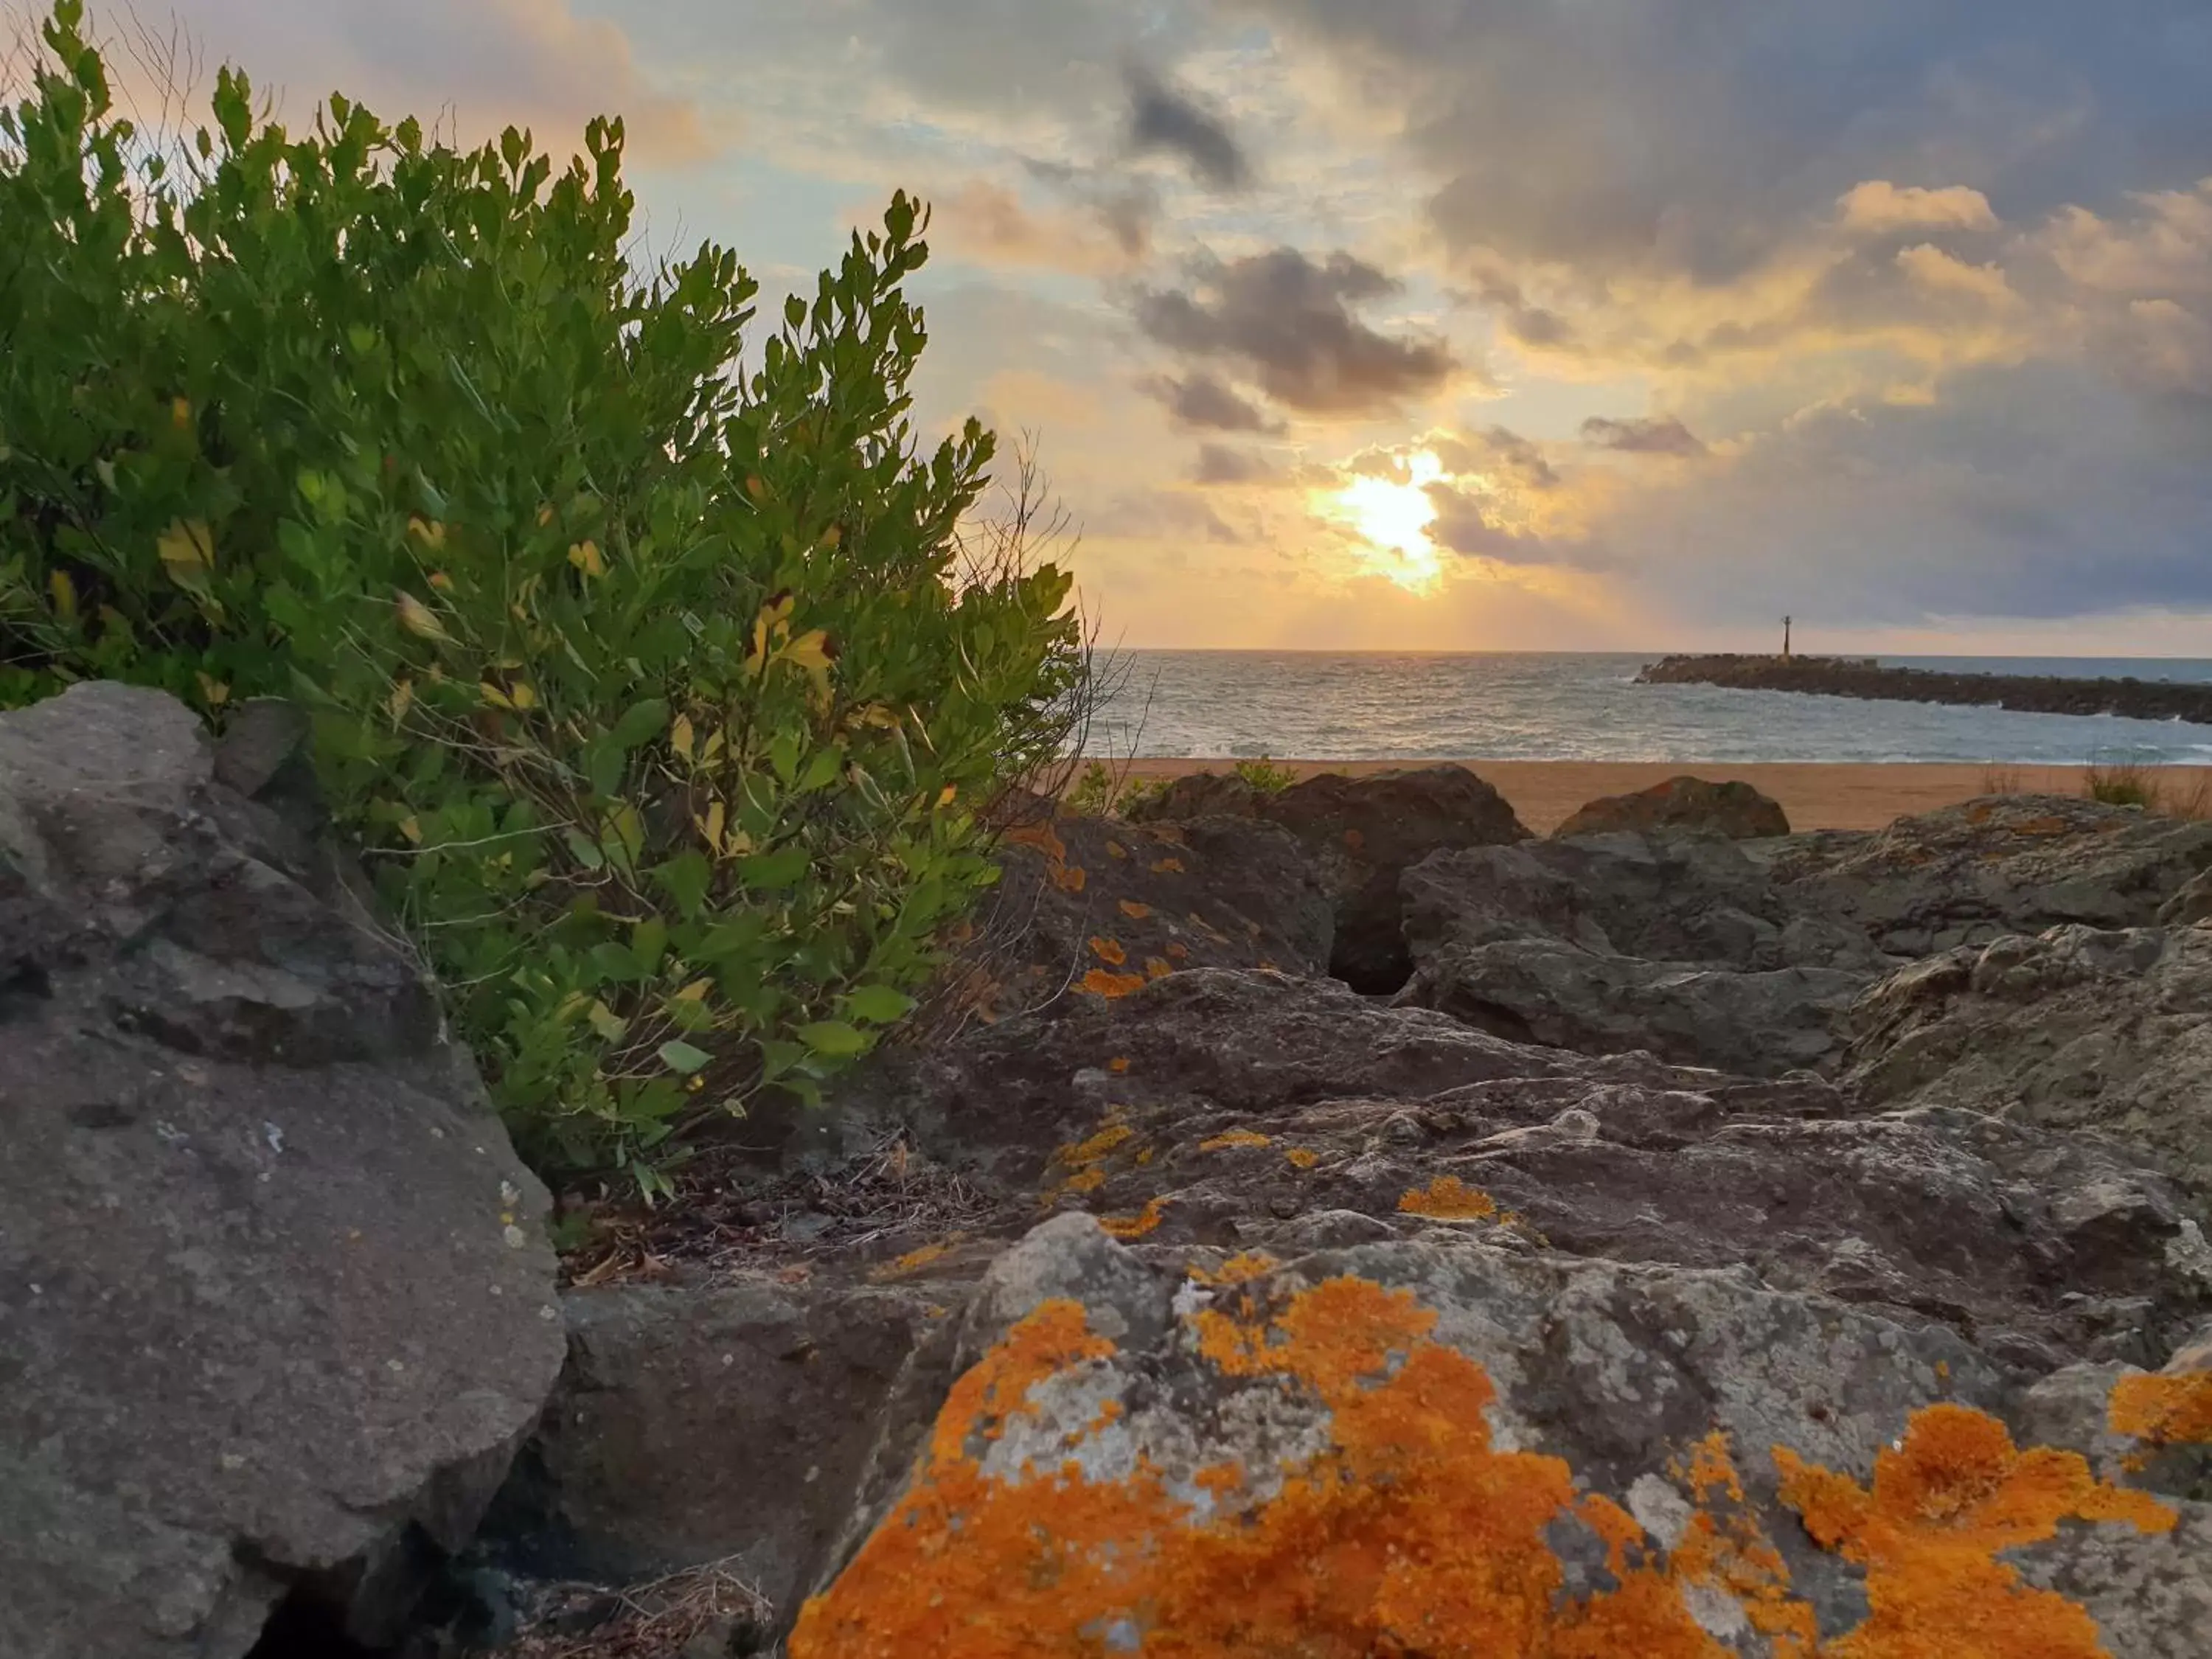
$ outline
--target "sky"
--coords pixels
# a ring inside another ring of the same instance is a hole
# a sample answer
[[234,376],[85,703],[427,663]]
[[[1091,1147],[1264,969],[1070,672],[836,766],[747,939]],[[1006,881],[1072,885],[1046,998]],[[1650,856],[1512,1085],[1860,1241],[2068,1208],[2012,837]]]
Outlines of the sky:
[[933,262],[913,283],[930,323],[916,419],[930,436],[971,414],[1036,440],[1079,537],[1069,556],[1101,637],[1123,646],[1425,649],[1772,648],[1788,612],[1801,649],[2212,655],[2212,27],[2205,0],[185,0],[138,19],[189,39],[202,63],[241,62],[296,119],[336,88],[386,115],[440,113],[471,138],[515,121],[565,155],[593,112],[625,115],[633,179],[652,246],[731,246],[770,293],[802,286],[902,186],[933,204]]

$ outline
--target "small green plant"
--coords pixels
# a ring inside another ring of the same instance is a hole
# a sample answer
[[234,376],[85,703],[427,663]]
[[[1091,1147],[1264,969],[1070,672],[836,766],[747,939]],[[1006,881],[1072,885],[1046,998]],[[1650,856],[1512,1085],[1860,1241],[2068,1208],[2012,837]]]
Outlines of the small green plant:
[[1125,815],[1133,808],[1158,799],[1167,792],[1171,781],[1164,776],[1126,778],[1113,802],[1114,811]]
[[925,453],[906,418],[924,323],[901,286],[926,260],[925,214],[902,194],[747,359],[757,284],[721,248],[641,275],[623,257],[631,221],[620,120],[593,121],[564,172],[520,132],[464,152],[336,96],[297,134],[258,113],[244,74],[218,75],[211,126],[162,151],[118,116],[78,0],[58,0],[25,97],[0,119],[0,708],[100,676],[165,686],[215,720],[246,696],[287,695],[311,710],[324,785],[392,915],[417,943],[526,1152],[544,1165],[629,1166],[651,1190],[674,1143],[711,1113],[778,1089],[806,1099],[908,1010],[946,927],[994,877],[982,809],[1062,750],[1085,667],[1064,572],[1031,566],[1015,543],[964,538],[994,449],[977,424]]
[[1080,775],[1064,797],[1064,805],[1073,812],[1086,816],[1103,816],[1110,809],[1116,794],[1116,781],[1111,769],[1101,760],[1093,759],[1085,763]]
[[2152,769],[2131,761],[2090,765],[2084,775],[2084,792],[2087,798],[2101,804],[2156,811],[2161,799],[2159,782]]
[[1273,764],[1270,757],[1263,756],[1255,759],[1240,760],[1235,763],[1232,770],[1236,776],[1259,792],[1267,794],[1281,793],[1297,781],[1297,774],[1291,769]]

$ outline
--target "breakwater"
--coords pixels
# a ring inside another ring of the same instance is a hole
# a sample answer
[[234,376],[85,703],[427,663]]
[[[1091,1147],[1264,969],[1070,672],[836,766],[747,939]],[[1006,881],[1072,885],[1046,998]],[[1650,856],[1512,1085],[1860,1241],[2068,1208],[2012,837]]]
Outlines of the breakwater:
[[1669,656],[1646,666],[1636,678],[1643,684],[1694,684],[1868,699],[2000,708],[2020,712],[2080,715],[2114,715],[2141,720],[2176,720],[2212,726],[2212,685],[2142,680],[2130,677],[2099,678],[1972,673],[1884,665],[1869,658],[1729,654]]

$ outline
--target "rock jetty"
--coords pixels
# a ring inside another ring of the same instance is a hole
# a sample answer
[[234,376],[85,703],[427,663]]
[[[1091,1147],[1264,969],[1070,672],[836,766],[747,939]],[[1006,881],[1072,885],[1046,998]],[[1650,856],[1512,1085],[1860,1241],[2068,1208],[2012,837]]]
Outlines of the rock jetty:
[[1731,653],[1710,655],[1670,655],[1643,669],[1637,682],[1650,684],[1709,684],[1737,689],[1777,690],[1868,699],[1995,707],[2022,712],[2175,720],[2212,726],[2212,685],[2142,680],[2133,677],[2094,678],[1956,672],[1885,665],[1872,659]]

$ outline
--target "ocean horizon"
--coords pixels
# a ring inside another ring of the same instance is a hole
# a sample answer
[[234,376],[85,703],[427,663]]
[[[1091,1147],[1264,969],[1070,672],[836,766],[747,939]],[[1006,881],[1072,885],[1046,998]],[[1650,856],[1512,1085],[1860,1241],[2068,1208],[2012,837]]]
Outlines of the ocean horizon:
[[[1259,757],[1319,761],[1487,759],[1741,763],[1773,762],[2212,764],[2212,726],[1847,698],[1697,685],[1640,686],[1635,674],[1668,653],[1405,652],[1124,649],[1101,652],[1098,666],[1105,690],[1087,749],[1101,757]],[[1974,672],[2212,683],[2212,658],[1837,655],[1873,656],[1884,665]]]

